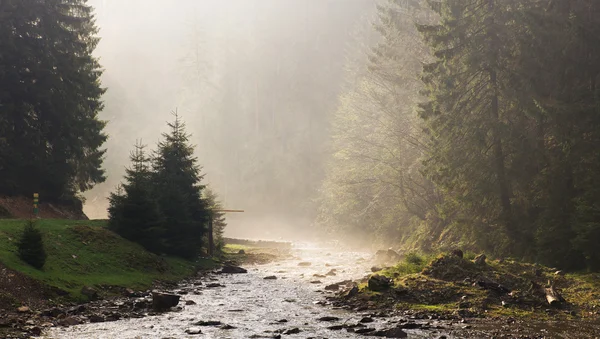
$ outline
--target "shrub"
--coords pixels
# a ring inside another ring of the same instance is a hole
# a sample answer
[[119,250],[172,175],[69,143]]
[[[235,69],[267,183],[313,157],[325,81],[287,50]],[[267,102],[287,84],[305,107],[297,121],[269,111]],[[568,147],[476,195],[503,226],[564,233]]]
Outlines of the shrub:
[[35,222],[30,220],[26,224],[18,244],[18,253],[21,260],[38,269],[40,269],[44,266],[47,256],[44,247],[41,231],[35,227]]

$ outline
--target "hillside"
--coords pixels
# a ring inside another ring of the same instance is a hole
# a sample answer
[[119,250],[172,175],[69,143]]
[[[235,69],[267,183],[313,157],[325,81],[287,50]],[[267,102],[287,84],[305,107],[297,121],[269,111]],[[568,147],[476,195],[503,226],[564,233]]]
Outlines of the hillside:
[[[24,224],[23,220],[0,220],[0,268],[13,275],[14,279],[0,279],[0,309],[27,303],[25,296],[42,293],[45,297],[64,296],[68,299],[82,299],[81,290],[84,285],[99,289],[101,293],[119,292],[126,287],[136,289],[148,289],[156,280],[165,281],[179,280],[193,273],[197,264],[181,259],[157,256],[146,251],[141,247],[118,236],[105,228],[105,221],[38,220],[37,224],[43,235],[48,258],[43,270],[38,270],[21,261],[17,255],[17,240]],[[25,285],[19,290],[14,290],[19,285]],[[15,283],[15,279],[24,283]],[[43,289],[38,286],[49,286]]]

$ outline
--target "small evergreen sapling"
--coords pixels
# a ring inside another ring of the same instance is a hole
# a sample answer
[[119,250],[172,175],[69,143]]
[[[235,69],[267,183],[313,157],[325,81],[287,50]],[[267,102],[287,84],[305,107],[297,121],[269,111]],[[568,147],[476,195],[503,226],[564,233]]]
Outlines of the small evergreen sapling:
[[44,266],[47,256],[44,247],[42,235],[41,231],[35,227],[35,222],[31,220],[26,223],[22,234],[18,244],[18,253],[20,258],[27,263],[35,268],[40,269]]

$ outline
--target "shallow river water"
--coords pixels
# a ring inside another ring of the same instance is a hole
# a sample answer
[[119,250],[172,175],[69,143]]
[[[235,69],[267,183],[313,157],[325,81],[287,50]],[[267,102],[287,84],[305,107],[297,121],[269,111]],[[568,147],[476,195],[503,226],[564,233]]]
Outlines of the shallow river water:
[[[184,310],[136,319],[129,319],[113,322],[88,324],[66,328],[55,328],[45,337],[54,339],[65,338],[132,338],[273,338],[277,330],[300,329],[300,333],[281,336],[285,338],[364,338],[366,336],[341,330],[334,331],[326,328],[338,324],[356,324],[365,314],[336,309],[329,305],[320,305],[330,293],[322,291],[325,285],[348,279],[359,279],[367,274],[372,264],[369,259],[369,254],[352,252],[335,252],[326,248],[306,246],[295,246],[292,251],[292,257],[265,265],[247,266],[248,274],[231,274],[211,275],[202,278],[201,295],[184,295],[179,305],[184,305],[186,300],[192,300],[197,304],[182,306]],[[445,329],[429,330],[405,330],[410,338],[459,338],[468,336],[458,334],[463,324],[452,324],[448,321],[429,320],[429,325],[434,328],[439,325]],[[219,321],[235,328],[229,329],[206,326],[200,327],[203,334],[193,335],[186,334],[186,330],[192,328],[197,321]],[[376,318],[368,327],[380,329],[394,327],[400,317]],[[333,268],[337,269],[337,276],[313,278],[313,274],[324,274]],[[316,320],[325,316],[339,317],[341,321],[323,322]],[[206,283],[221,283],[225,287],[205,288]],[[312,262],[310,267],[298,267],[299,262]],[[264,276],[276,275],[277,280],[265,280]]]

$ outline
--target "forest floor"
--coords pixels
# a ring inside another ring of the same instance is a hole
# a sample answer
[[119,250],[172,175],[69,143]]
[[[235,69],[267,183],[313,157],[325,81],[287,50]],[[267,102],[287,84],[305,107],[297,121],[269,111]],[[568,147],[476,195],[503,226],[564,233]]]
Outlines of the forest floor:
[[[330,298],[334,305],[350,310],[361,311],[400,312],[418,319],[446,319],[500,328],[502,326],[511,327],[529,323],[542,324],[577,324],[575,329],[583,330],[588,325],[597,327],[600,320],[600,273],[566,273],[547,267],[510,260],[490,260],[480,263],[452,254],[446,254],[435,257],[409,255],[395,265],[376,272],[359,282],[358,289],[350,293],[346,290]],[[557,299],[550,304],[546,292],[552,287]],[[549,330],[543,326],[529,330],[543,332]],[[473,325],[464,325],[467,329]]]

